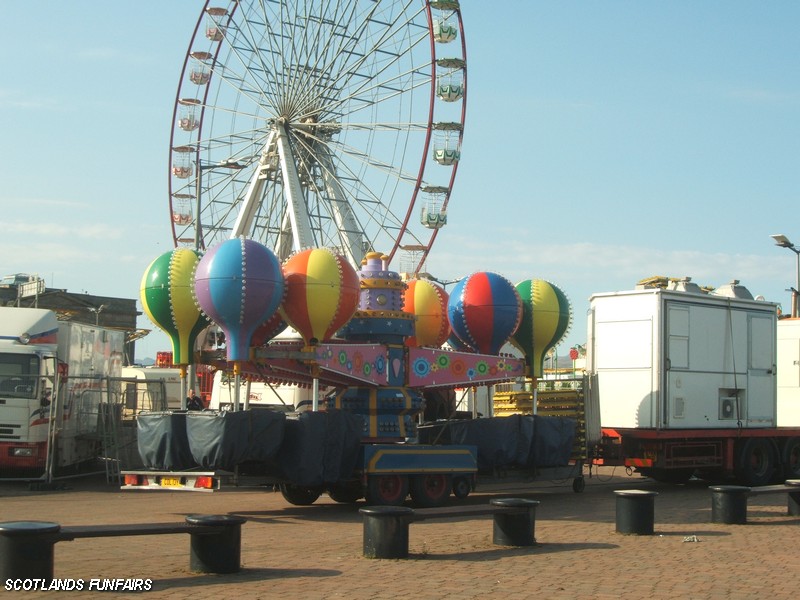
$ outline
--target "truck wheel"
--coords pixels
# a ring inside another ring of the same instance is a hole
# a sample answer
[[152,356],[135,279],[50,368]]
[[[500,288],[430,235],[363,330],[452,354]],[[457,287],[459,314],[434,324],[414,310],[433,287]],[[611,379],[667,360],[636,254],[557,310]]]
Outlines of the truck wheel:
[[412,476],[410,482],[410,494],[415,506],[420,507],[433,507],[443,505],[447,500],[450,494],[452,486],[452,481],[451,476],[443,474],[425,474]]
[[788,439],[783,451],[783,475],[784,479],[800,479],[800,436]]
[[280,483],[280,490],[286,501],[293,505],[303,506],[312,504],[318,499],[322,492],[322,487],[310,487],[300,486],[290,483]]
[[368,504],[373,505],[378,505],[399,506],[403,504],[408,493],[409,482],[407,477],[403,475],[393,474],[385,475],[369,475],[368,479],[367,500]]
[[749,438],[744,443],[739,453],[736,468],[737,478],[743,485],[755,487],[765,485],[770,481],[773,474],[775,463],[771,443],[765,438]]
[[578,477],[573,479],[572,487],[574,493],[580,493],[584,491],[585,487],[585,481],[584,477]]
[[472,487],[469,480],[464,477],[457,477],[452,480],[452,489],[453,493],[456,498],[463,499],[467,497],[472,490]]
[[363,491],[360,484],[356,483],[336,483],[338,484],[333,484],[328,487],[328,494],[335,502],[342,503],[353,504],[363,497]]

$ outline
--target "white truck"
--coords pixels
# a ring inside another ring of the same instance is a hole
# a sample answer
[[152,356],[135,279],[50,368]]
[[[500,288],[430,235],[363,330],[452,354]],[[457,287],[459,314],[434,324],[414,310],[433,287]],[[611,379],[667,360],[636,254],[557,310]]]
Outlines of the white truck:
[[[698,472],[712,476],[735,475],[744,485],[762,485],[773,479],[800,477],[800,409],[798,405],[798,328],[778,322],[776,304],[756,300],[736,281],[709,294],[686,279],[666,289],[656,288],[593,295],[590,300],[587,365],[591,403],[599,408],[602,438],[595,464],[623,465],[662,481],[681,481]],[[778,393],[778,386],[795,394]],[[788,356],[786,365],[778,357]]]
[[54,473],[65,468],[76,467],[100,456],[104,428],[120,397],[120,379],[123,356],[124,333],[92,325],[59,320],[54,312],[45,309],[0,307],[0,478],[51,479]]
[[[242,379],[240,383],[239,400],[241,408],[266,408],[289,413],[309,409],[312,403],[312,388],[289,384],[281,385],[273,385],[263,382],[252,382]],[[214,374],[212,391],[208,408],[214,410],[233,410],[236,398],[236,391],[233,377],[221,370],[217,370]]]
[[783,318],[778,321],[777,330],[777,354],[778,358],[777,371],[777,413],[779,426],[800,426],[800,318]]
[[172,367],[138,366],[122,367],[122,373],[126,409],[137,413],[143,410],[155,411],[168,409],[175,410],[181,409],[182,397],[182,384],[180,374],[180,369]]

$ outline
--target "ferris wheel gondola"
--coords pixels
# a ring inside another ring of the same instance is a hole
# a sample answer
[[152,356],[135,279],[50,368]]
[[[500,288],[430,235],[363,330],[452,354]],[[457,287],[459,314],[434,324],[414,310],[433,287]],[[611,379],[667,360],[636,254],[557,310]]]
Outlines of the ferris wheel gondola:
[[446,216],[461,153],[466,105],[466,50],[459,3],[452,0],[365,0],[241,0],[206,4],[195,27],[184,62],[174,106],[169,165],[170,220],[175,244],[202,249],[232,237],[246,236],[265,244],[282,260],[305,247],[330,247],[358,266],[367,251],[379,250],[400,259],[400,271],[420,272],[440,229],[448,222]]

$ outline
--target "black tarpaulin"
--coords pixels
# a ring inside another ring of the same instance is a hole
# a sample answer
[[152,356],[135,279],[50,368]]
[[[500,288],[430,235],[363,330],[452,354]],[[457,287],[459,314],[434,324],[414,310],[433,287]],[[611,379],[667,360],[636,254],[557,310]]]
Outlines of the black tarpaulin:
[[440,421],[418,427],[420,443],[433,444],[464,444],[477,446],[478,451],[478,467],[482,470],[504,467],[546,467],[567,465],[571,457],[575,431],[575,421],[569,418],[556,417],[512,415],[503,417],[493,417],[459,421]]
[[528,466],[529,457],[534,433],[534,422],[531,416],[513,415],[512,416],[441,422],[419,426],[419,436],[421,443],[455,444],[476,446],[478,451],[478,469],[512,466]]
[[538,467],[553,467],[567,465],[572,455],[576,426],[576,422],[573,418],[561,417],[547,417],[535,415],[534,419],[536,433],[531,454],[533,464]]
[[302,413],[297,420],[287,420],[283,443],[278,454],[278,461],[284,476],[294,484],[304,486],[316,486],[349,478],[353,473],[359,453],[361,421],[358,417],[348,412],[334,410],[332,411]]
[[196,466],[190,451],[186,430],[186,412],[163,411],[165,412],[142,412],[137,417],[137,442],[140,458],[146,468],[158,470],[186,470]]
[[198,412],[188,414],[186,428],[189,447],[194,461],[203,468],[233,470],[237,464],[248,460],[264,461],[275,457],[282,442],[284,434],[285,413],[261,409],[252,409],[244,411]]
[[456,422],[451,428],[451,439],[453,444],[466,444],[478,446],[478,469],[484,469],[503,466],[528,466],[531,446],[534,435],[534,422],[531,416],[513,415],[505,417],[498,417]]

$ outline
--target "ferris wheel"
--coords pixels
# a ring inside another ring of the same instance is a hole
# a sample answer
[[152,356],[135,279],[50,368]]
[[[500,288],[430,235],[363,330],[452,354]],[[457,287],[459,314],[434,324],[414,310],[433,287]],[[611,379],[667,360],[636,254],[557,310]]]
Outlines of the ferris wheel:
[[459,2],[452,0],[242,0],[206,3],[200,14],[184,61],[174,107],[170,149],[169,197],[174,245],[204,249],[231,237],[246,236],[265,244],[282,260],[307,247],[327,247],[339,252],[357,267],[367,251],[381,251],[400,261],[399,271],[420,272],[439,231],[447,223],[447,211],[461,153],[466,105],[466,51]]

